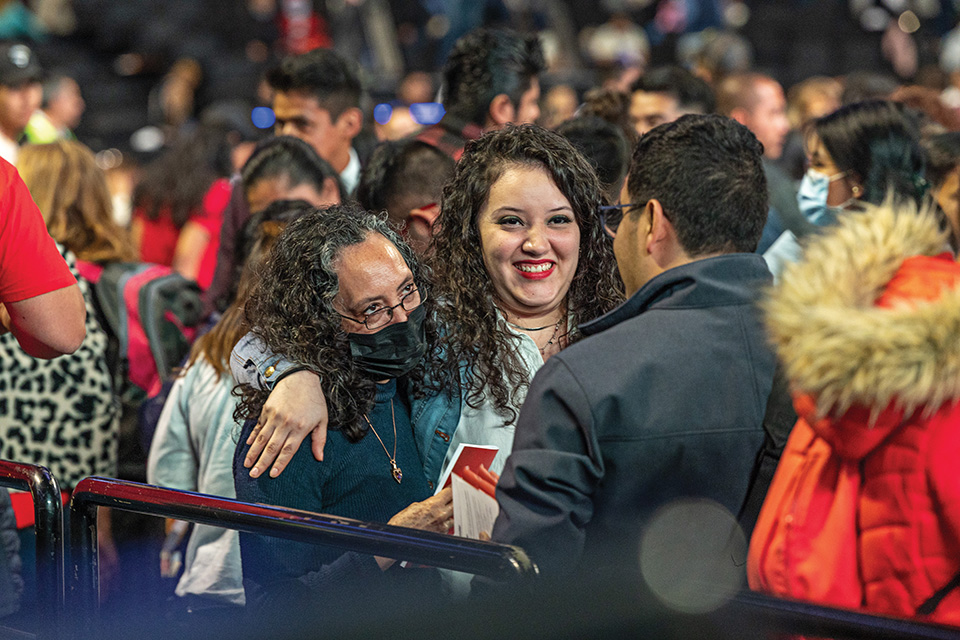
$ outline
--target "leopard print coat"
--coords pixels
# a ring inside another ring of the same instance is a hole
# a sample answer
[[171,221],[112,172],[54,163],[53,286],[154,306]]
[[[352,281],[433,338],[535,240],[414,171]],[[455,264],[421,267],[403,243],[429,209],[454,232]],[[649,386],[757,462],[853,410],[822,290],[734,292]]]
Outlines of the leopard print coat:
[[86,338],[76,353],[48,360],[34,358],[25,353],[11,334],[0,335],[0,457],[10,460],[47,466],[59,482],[61,489],[70,490],[83,478],[92,475],[114,476],[116,472],[120,409],[112,388],[111,374],[106,359],[108,337],[97,321],[91,301],[92,292],[86,281],[78,275],[73,254],[60,247],[61,252],[79,284],[87,303]]

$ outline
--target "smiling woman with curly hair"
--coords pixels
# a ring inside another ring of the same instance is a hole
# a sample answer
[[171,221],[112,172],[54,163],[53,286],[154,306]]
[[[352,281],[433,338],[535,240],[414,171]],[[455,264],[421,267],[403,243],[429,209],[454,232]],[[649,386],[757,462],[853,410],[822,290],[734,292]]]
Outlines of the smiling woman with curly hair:
[[535,125],[510,126],[469,143],[452,179],[445,187],[434,245],[436,286],[445,299],[439,310],[448,355],[446,366],[463,368],[463,403],[461,420],[450,447],[451,453],[459,441],[500,445],[501,453],[493,466],[501,466],[512,445],[513,425],[533,375],[547,358],[578,339],[577,327],[620,304],[623,296],[610,241],[605,236],[597,214],[602,195],[595,173],[585,159],[561,136]]
[[[430,480],[438,479],[460,443],[494,445],[501,449],[490,468],[499,472],[512,448],[514,425],[531,380],[545,360],[579,338],[577,327],[617,306],[623,299],[623,286],[617,274],[611,243],[604,235],[598,213],[602,195],[594,170],[566,139],[539,126],[510,126],[468,143],[451,182],[445,186],[433,249],[437,317],[444,349],[443,369],[448,379],[461,382],[450,390],[459,405],[459,419],[454,429],[432,431],[419,439],[425,472]],[[266,405],[246,463],[256,476],[269,465],[278,474],[300,442],[317,424],[325,425],[325,416],[301,400],[308,393],[317,393],[315,376],[296,374],[285,379]],[[277,358],[241,350],[237,361],[265,367]],[[273,350],[301,363],[303,355]],[[330,383],[321,375],[324,390]],[[314,445],[323,441],[314,433]]]

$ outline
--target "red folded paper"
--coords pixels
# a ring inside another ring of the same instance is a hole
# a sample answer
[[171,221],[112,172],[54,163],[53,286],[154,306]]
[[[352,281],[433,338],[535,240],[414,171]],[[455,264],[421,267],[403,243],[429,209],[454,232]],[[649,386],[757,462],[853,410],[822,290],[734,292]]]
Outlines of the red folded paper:
[[477,469],[482,465],[488,467],[493,461],[499,451],[499,447],[484,445],[474,445],[461,443],[458,448],[448,468],[441,477],[437,493],[451,484],[450,478],[452,474],[463,476],[462,470],[468,466]]
[[[461,476],[467,483],[494,498],[495,498],[495,484],[472,471],[469,466],[463,469]],[[489,472],[481,466],[480,471],[481,475],[485,472],[489,477]]]

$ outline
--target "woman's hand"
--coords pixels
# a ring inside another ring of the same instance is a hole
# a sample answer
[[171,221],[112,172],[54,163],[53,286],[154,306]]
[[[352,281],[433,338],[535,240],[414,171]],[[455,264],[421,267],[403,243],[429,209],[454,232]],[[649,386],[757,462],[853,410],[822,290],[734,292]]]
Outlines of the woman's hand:
[[445,534],[449,529],[453,519],[453,507],[452,488],[448,487],[438,494],[420,502],[413,503],[387,521],[391,525],[400,526]]
[[263,407],[256,426],[246,441],[250,448],[244,460],[244,467],[251,468],[250,477],[257,478],[270,467],[269,475],[273,478],[279,476],[297,451],[307,435],[311,434],[313,455],[318,461],[322,461],[327,432],[328,412],[319,377],[311,371],[301,370],[284,377],[277,383]]
[[[387,524],[440,533],[446,533],[453,524],[453,509],[452,488],[448,487],[438,494],[420,502],[413,503],[390,519]],[[393,564],[395,560],[377,556],[376,559],[382,570],[386,570]]]

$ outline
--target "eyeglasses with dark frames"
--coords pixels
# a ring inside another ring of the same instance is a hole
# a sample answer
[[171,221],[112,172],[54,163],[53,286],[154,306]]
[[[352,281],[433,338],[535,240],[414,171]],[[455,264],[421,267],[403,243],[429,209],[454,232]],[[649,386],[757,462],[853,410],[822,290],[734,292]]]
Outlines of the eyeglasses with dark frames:
[[617,230],[625,214],[629,212],[631,209],[643,206],[643,204],[631,203],[626,204],[606,205],[599,208],[601,223],[606,233],[612,238],[616,236]]
[[423,301],[427,298],[426,290],[422,290],[418,288],[414,288],[400,299],[399,303],[395,305],[381,308],[365,316],[363,320],[358,320],[352,317],[337,313],[341,317],[352,321],[358,324],[362,324],[369,330],[375,330],[383,327],[391,322],[394,314],[394,310],[398,307],[402,307],[404,311],[411,312],[421,305]]

